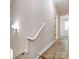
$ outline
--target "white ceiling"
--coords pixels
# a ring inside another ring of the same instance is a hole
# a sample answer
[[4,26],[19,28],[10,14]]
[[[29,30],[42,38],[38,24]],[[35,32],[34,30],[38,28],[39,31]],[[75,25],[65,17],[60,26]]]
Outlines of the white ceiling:
[[[69,13],[69,0],[53,0],[54,2],[55,7],[56,11],[57,14],[61,16],[61,15],[65,15]],[[9,1],[12,2],[12,0]]]
[[65,15],[69,13],[69,0],[54,0],[55,7],[57,14],[61,16],[61,15]]

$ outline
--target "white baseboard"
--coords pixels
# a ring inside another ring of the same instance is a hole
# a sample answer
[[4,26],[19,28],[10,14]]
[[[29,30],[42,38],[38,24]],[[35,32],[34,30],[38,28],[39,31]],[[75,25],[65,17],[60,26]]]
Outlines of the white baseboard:
[[13,56],[13,59],[14,59],[19,56],[23,53],[27,53],[29,52],[25,49],[21,51],[15,56]]
[[55,40],[48,45],[38,53],[39,56],[43,53],[50,47],[59,39],[57,39]]

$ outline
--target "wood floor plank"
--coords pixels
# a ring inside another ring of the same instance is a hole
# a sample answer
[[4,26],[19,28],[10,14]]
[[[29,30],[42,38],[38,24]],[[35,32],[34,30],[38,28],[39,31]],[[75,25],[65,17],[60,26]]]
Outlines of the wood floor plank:
[[68,55],[69,57],[68,48],[68,39],[60,39],[54,43],[51,47],[40,56],[41,57],[44,59],[68,59],[69,58]]

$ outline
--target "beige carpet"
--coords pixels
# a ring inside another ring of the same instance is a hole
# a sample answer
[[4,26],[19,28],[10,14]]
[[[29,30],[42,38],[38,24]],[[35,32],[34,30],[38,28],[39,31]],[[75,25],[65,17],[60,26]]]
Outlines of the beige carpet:
[[42,59],[69,59],[68,56],[69,56],[68,53],[68,39],[60,39],[54,43],[51,47],[40,56],[41,58]]

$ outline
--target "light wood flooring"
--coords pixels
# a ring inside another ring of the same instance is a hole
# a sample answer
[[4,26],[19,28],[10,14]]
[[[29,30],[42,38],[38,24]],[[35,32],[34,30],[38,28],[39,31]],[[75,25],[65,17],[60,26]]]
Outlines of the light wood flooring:
[[41,55],[39,59],[69,59],[69,49],[68,44],[69,46],[68,42],[68,38],[62,38],[64,39],[59,39],[46,51]]

